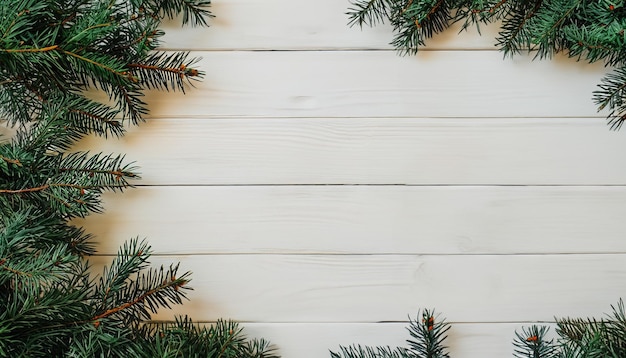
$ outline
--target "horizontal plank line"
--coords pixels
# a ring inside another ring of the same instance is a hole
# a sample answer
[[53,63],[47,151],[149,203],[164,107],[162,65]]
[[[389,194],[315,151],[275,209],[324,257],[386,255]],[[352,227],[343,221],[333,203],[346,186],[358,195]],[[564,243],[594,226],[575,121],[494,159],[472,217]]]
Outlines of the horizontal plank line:
[[229,184],[184,184],[173,183],[169,184],[134,184],[133,187],[157,187],[155,188],[164,187],[362,187],[360,186],[369,187],[444,187],[458,188],[491,187],[563,187],[571,188],[610,187],[626,187],[626,184],[414,184],[392,183],[380,183],[376,184],[362,183],[352,183],[348,184],[342,183],[306,183],[284,184],[260,183],[249,183],[243,184],[239,183]]
[[[587,119],[595,121],[599,119],[605,119],[607,115],[588,116],[590,115],[580,116],[563,115],[557,116],[544,115],[538,116],[488,116],[482,115],[478,117],[454,116],[427,116],[423,117],[409,116],[384,116],[368,115],[367,117],[359,116],[324,116],[296,115],[292,114],[286,115],[269,115],[265,116],[259,115],[199,115],[185,114],[185,115],[174,117],[170,115],[149,115],[143,118],[143,121],[167,119],[178,119],[205,120],[225,119],[230,120],[243,119],[248,120],[253,119],[289,119],[298,120],[303,119],[342,120],[346,120],[379,119],[383,120],[404,119],[420,120],[439,119],[459,120],[496,119],[526,119],[530,120],[535,119],[552,119],[556,120],[561,119],[565,120],[572,119]],[[607,131],[612,131],[607,124]]]
[[[626,255],[626,252],[587,252],[583,253],[577,252],[549,253],[454,253],[429,253],[425,254],[417,253],[313,253],[309,252],[305,253],[300,252],[286,253],[269,253],[247,252],[227,253],[197,252],[187,253],[177,253],[173,254],[163,253],[154,253],[150,257],[170,257],[174,258],[179,257],[202,256],[275,256],[288,257],[301,256],[324,257],[371,257],[375,256],[380,257],[408,257],[412,256],[419,257],[441,257],[445,256],[452,257],[502,257],[506,256],[525,257],[568,256],[577,256],[581,257],[588,256],[621,256]],[[91,255],[91,257],[114,257],[117,255],[109,254],[96,254]]]
[[[156,49],[165,52],[197,51],[208,52],[360,52],[398,52],[398,56],[413,56],[411,55],[402,55],[398,50],[391,48],[309,48],[229,48],[203,48],[185,49],[187,50],[164,47]],[[422,52],[502,52],[501,50],[489,48],[475,48],[471,49],[455,48],[431,48],[425,47],[417,51]],[[528,53],[523,53],[519,55],[525,55]]]
[[[408,324],[409,320],[403,321],[396,321],[392,320],[388,321],[301,321],[297,322],[283,321],[260,321],[244,320],[246,321],[232,320],[244,328],[246,324],[265,324],[288,325],[327,325],[325,324],[340,325],[344,324],[347,325],[357,324],[372,325],[397,324]],[[555,321],[485,321],[463,322],[445,321],[447,323],[453,326],[484,324],[486,325],[499,324],[505,325],[518,324],[555,324]],[[197,321],[190,317],[195,324],[214,324],[218,322],[215,320],[207,320]],[[163,320],[153,320],[151,321],[146,321],[147,324],[157,324],[172,323],[175,321]],[[445,312],[435,311],[435,314],[442,314],[443,318],[445,318]],[[410,313],[411,317],[416,313]],[[228,321],[228,318],[223,319]]]

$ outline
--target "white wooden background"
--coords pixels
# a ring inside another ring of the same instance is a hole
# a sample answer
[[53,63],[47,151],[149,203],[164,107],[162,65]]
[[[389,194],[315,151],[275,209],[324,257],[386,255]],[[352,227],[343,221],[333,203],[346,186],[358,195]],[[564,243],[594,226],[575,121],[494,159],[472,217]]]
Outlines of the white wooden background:
[[286,358],[329,357],[328,350],[353,343],[404,345],[406,320],[420,308],[436,308],[453,324],[448,343],[454,357],[510,357],[515,329],[533,322],[552,321],[554,316],[600,316],[623,296],[626,277],[626,219],[626,170],[623,164],[626,132],[610,132],[590,97],[605,71],[602,65],[580,64],[566,58],[534,62],[525,56],[505,60],[493,47],[495,29],[458,35],[455,29],[436,37],[419,56],[398,57],[388,44],[393,34],[388,26],[360,29],[347,27],[348,0],[214,0],[212,28],[179,29],[177,24],[167,25],[166,50],[187,50],[200,57],[206,79],[186,95],[152,93],[147,97],[152,109],[150,119],[121,140],[87,140],[81,146],[96,151],[124,153],[140,165],[143,179],[136,190],[106,196],[107,213],[79,222],[98,237],[101,253],[113,254],[122,242],[134,236],[147,237],[155,250],[154,264],[182,261],[182,269],[193,271],[191,302],[161,314],[159,320],[186,313],[201,323],[227,317],[240,321],[251,336],[269,338]]

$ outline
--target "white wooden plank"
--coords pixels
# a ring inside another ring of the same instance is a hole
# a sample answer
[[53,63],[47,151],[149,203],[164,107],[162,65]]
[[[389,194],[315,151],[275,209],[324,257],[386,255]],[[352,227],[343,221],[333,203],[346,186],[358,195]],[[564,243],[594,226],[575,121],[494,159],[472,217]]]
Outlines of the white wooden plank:
[[1,119],[0,122],[0,145],[4,143],[7,143],[14,134],[15,130],[6,126],[6,123],[3,123]]
[[[421,307],[433,307],[445,313],[450,322],[500,322],[547,321],[560,316],[599,316],[623,295],[622,283],[626,280],[625,254],[581,255],[437,255],[433,256],[405,255],[205,255],[152,257],[155,264],[169,264],[180,260],[182,269],[194,271],[189,304],[175,307],[158,315],[156,319],[170,320],[176,314],[187,314],[199,321],[212,321],[224,317],[240,321],[277,322],[360,322],[401,321]],[[106,257],[95,257],[94,262],[102,262]]]
[[[278,348],[278,352],[283,357],[313,358],[330,357],[329,350],[337,352],[340,346],[345,346],[356,344],[371,346],[409,347],[406,340],[411,338],[406,330],[407,324],[403,323],[337,323],[333,324],[304,322],[306,323],[242,323],[243,330],[249,337],[264,338],[269,340]],[[531,324],[473,324],[453,323],[445,343],[452,357],[476,358],[495,357],[507,357],[512,355],[513,349],[512,342],[516,331]]]
[[115,253],[122,242],[137,235],[148,238],[155,252],[162,254],[232,253],[376,253],[380,254],[545,253],[626,252],[626,222],[620,218],[626,207],[626,187],[459,187],[353,186],[247,186],[243,187],[140,187],[125,195],[113,194],[105,196],[106,214],[92,216],[75,222],[97,237],[100,253]]
[[253,52],[228,51],[224,52],[195,52],[191,54],[205,58],[197,66],[206,72],[206,79],[186,94],[153,92],[147,99],[153,115],[159,117],[201,116],[343,117],[596,117],[596,108],[591,99],[592,93],[607,70],[601,64],[587,65],[560,57],[551,61],[533,61],[528,57],[521,56],[513,60],[504,60],[501,53],[490,51],[446,51],[426,52],[414,57],[398,57],[393,52],[367,51],[287,51]]
[[619,165],[626,147],[623,133],[610,131],[602,119],[449,119],[371,118],[349,119],[274,119],[242,118],[201,120],[176,118],[150,121],[130,133],[121,140],[85,140],[78,149],[123,153],[131,160],[136,160],[142,168],[143,184],[446,184],[626,184],[626,168]]
[[[391,49],[389,43],[394,35],[390,25],[379,25],[374,28],[364,27],[362,31],[358,27],[350,28],[347,24],[349,19],[346,13],[350,7],[349,0],[318,0],[314,1],[298,0],[213,0],[211,9],[216,17],[210,21],[211,28],[180,27],[178,20],[164,25],[165,34],[163,47],[170,49],[199,50],[217,49],[258,50],[357,49]],[[460,25],[456,24],[446,31],[427,42],[427,49],[493,49],[498,26],[481,26],[482,38],[475,30],[459,33]]]

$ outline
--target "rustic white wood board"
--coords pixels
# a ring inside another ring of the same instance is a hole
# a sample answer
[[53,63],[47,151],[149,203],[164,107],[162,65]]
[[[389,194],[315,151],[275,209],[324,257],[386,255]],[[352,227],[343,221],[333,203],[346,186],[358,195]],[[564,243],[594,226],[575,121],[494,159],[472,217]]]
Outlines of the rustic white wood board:
[[[372,322],[405,320],[408,315],[423,307],[434,307],[452,322],[479,323],[497,322],[552,321],[555,316],[584,315],[600,315],[609,309],[623,292],[621,284],[626,278],[626,271],[623,264],[626,254],[462,255],[321,255],[273,254],[253,255],[196,254],[181,256],[154,256],[151,261],[157,266],[180,262],[182,271],[192,271],[194,275],[190,284],[194,289],[189,295],[191,302],[157,314],[156,319],[171,319],[177,314],[188,314],[200,321],[212,321],[222,317],[229,317],[237,320],[259,322]],[[106,262],[110,257],[101,256],[91,259],[94,264]]]
[[626,168],[618,164],[626,147],[623,133],[609,131],[601,118],[573,118],[568,119],[532,118],[453,119],[369,118],[266,118],[200,119],[175,118],[152,120],[135,129],[121,140],[90,139],[83,142],[80,148],[109,152],[126,153],[129,160],[137,161],[143,178],[140,184],[153,185],[348,184],[402,184],[439,185],[443,184],[508,185],[622,185],[626,183]]
[[559,56],[551,61],[532,61],[532,56],[519,56],[512,60],[503,60],[501,53],[494,51],[432,51],[409,57],[400,57],[389,51],[195,51],[190,55],[203,58],[198,65],[206,72],[205,79],[185,94],[153,92],[146,97],[154,117],[190,116],[199,117],[215,116],[290,117],[557,117],[584,117],[597,116],[596,108],[591,99],[592,93],[607,70],[600,64],[587,65]]
[[[286,358],[324,357],[343,343],[404,345],[406,319],[420,308],[435,308],[454,323],[448,344],[454,357],[476,358],[510,356],[514,331],[526,323],[554,320],[554,316],[599,316],[621,297],[626,276],[623,214],[626,204],[625,133],[609,131],[590,97],[607,69],[600,64],[586,65],[558,55],[553,61],[532,61],[532,55],[506,59],[492,48],[497,27],[488,27],[480,38],[474,30],[457,36],[458,26],[430,41],[428,49],[416,56],[398,57],[388,44],[393,36],[389,25],[361,29],[347,27],[348,0],[214,0],[211,29],[184,28],[168,23],[162,49],[191,51],[207,75],[185,94],[150,92],[146,98],[151,110],[148,120],[120,140],[85,139],[76,149],[122,153],[141,166],[142,186],[125,194],[105,195],[106,213],[76,221],[98,236],[100,253],[110,255],[126,238],[146,236],[155,249],[155,264],[181,261],[182,269],[194,271],[190,303],[158,315],[163,320],[183,313],[202,323],[224,318],[237,319],[252,336],[269,338]],[[99,268],[110,256],[92,257]]]
[[93,215],[79,223],[96,236],[102,253],[114,253],[124,240],[137,236],[147,237],[157,254],[260,254],[264,253],[305,254],[478,254],[597,253],[626,252],[626,241],[623,237],[626,225],[621,215],[626,209],[626,188],[619,186],[546,186],[306,186],[174,186],[140,187],[124,195],[112,194],[105,197],[106,215]]
[[[350,7],[350,0],[317,0],[313,1],[293,0],[212,0],[212,8],[216,17],[209,22],[211,27],[205,28],[181,27],[179,21],[173,21],[165,25],[166,34],[162,48],[187,50],[327,50],[372,49],[393,49],[390,45],[392,27],[386,24],[372,28],[366,26],[361,29],[357,26],[350,28],[347,24],[349,19],[346,13]],[[493,49],[498,28],[494,26],[481,26],[482,36],[478,36],[475,28],[459,33],[461,28],[460,24],[455,24],[446,32],[438,35],[428,43],[428,49]]]

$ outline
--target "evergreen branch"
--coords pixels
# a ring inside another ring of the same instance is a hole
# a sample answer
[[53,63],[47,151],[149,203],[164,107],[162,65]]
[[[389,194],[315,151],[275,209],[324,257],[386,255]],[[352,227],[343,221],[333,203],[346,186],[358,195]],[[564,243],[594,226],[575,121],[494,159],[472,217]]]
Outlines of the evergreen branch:
[[[99,134],[103,133],[105,135],[110,132],[118,136],[119,136],[123,133],[123,129],[122,125],[119,121],[107,116],[100,115],[83,110],[77,109],[69,109],[70,113],[76,114],[79,117],[79,123],[85,123],[94,124],[93,120],[102,124],[104,126],[91,126],[90,129],[95,131]],[[80,120],[82,118],[86,118],[89,120]]]
[[450,358],[446,348],[443,344],[447,337],[446,333],[450,329],[450,325],[445,320],[435,315],[434,311],[424,310],[421,314],[421,321],[417,318],[414,320],[409,317],[409,326],[407,329],[412,339],[407,339],[408,349],[403,347],[391,348],[387,346],[371,347],[363,347],[359,345],[353,345],[348,347],[340,346],[340,351],[337,353],[331,351],[331,357],[336,358],[415,358],[419,357],[432,358]]
[[[536,21],[534,34],[538,34],[532,40],[532,44],[538,46],[537,57],[544,58],[551,56],[554,52],[561,50],[563,46],[562,42],[562,38],[558,37],[558,31],[563,27],[565,22],[570,19],[575,10],[579,7],[583,0],[558,0],[553,1],[548,1],[541,12],[538,13],[541,21]],[[561,12],[560,10],[565,7],[567,11]],[[556,2],[559,4],[554,4]]]
[[492,14],[501,7],[508,1],[506,0],[500,0],[495,4],[491,6],[487,9],[488,8],[476,9],[472,9],[471,12],[474,13],[487,13]]
[[22,163],[18,160],[20,159],[14,159],[2,156],[1,154],[0,156],[0,160],[2,160],[8,164],[12,164],[20,166],[22,166]]
[[142,3],[145,13],[149,16],[153,16],[158,18],[162,18],[166,17],[172,19],[178,14],[182,14],[182,22],[184,26],[191,21],[193,26],[208,26],[207,19],[213,16],[208,8],[211,4],[211,0],[173,0],[169,1],[157,0],[146,0]]
[[392,24],[396,33],[391,44],[402,54],[414,54],[418,51],[419,47],[425,45],[424,40],[433,36],[433,34],[441,32],[448,27],[452,19],[449,9],[443,0],[425,0],[417,2],[410,1],[404,5],[395,4],[393,9],[391,10],[392,14],[398,14],[392,16]]
[[158,286],[143,293],[131,301],[125,303],[116,307],[107,310],[91,318],[91,321],[95,322],[101,319],[106,318],[119,312],[140,304],[148,300],[153,296],[168,289],[172,288],[177,291],[187,283],[189,280],[173,277],[169,280],[164,282]]
[[59,50],[63,53],[95,66],[105,70],[115,75],[119,76],[123,78],[128,78],[132,81],[136,81],[136,79],[132,77],[128,77],[127,73],[123,71],[119,71],[112,68],[103,63],[96,61],[67,50]]
[[541,327],[534,325],[529,328],[522,328],[521,332],[515,332],[516,337],[513,343],[515,348],[514,353],[514,357],[519,358],[556,358],[560,356],[555,341],[546,339],[547,332],[550,330],[544,326]]
[[266,341],[262,339],[247,339],[242,330],[236,322],[220,320],[209,326],[196,324],[186,317],[175,317],[175,322],[144,325],[142,335],[148,341],[146,355],[148,357],[162,357],[170,353],[178,357],[217,357],[220,351],[222,357],[261,358],[278,358],[273,347]]
[[188,61],[188,53],[178,53],[170,54],[157,52],[149,55],[143,63],[133,63],[128,65],[130,71],[138,74],[142,84],[149,88],[154,88],[167,90],[172,89],[178,89],[184,92],[184,79],[188,80],[192,77],[201,77],[203,73],[191,67],[199,59],[195,58]]
[[18,19],[25,14],[29,13],[29,10],[23,9],[25,10],[22,10],[17,14],[15,19],[11,22],[4,32],[2,37],[0,39],[5,39],[10,32],[17,23]]
[[603,110],[607,106],[612,109],[608,116],[609,122],[611,129],[619,129],[626,119],[626,67],[619,67],[614,72],[608,74],[603,78],[598,90],[594,91],[594,102],[599,106],[599,110]]
[[[512,10],[510,15],[503,20],[502,28],[497,39],[497,44],[504,53],[504,56],[513,55],[520,52],[521,46],[526,46],[527,50],[530,50],[531,40],[529,39],[530,34],[524,31],[528,22],[532,19],[541,8],[543,4],[543,0],[534,0],[534,5],[531,9],[524,5],[519,5]],[[519,43],[523,41],[524,43],[520,45]]]
[[389,0],[351,0],[351,5],[355,6],[348,9],[349,20],[348,24],[351,26],[358,25],[362,27],[365,24],[369,26],[374,26],[375,24],[383,22],[390,17],[389,8],[390,10],[390,4]]
[[432,311],[425,309],[422,313],[422,318],[421,323],[416,320],[414,321],[410,319],[410,326],[408,329],[410,334],[414,340],[407,340],[412,350],[416,355],[433,358],[448,358],[449,354],[446,352],[447,348],[442,344],[447,338],[446,332],[450,329],[450,325]]
[[21,271],[12,268],[7,265],[8,259],[4,258],[0,258],[0,268],[16,275],[30,277],[34,276],[30,273]]
[[13,190],[9,189],[0,189],[0,194],[15,194],[30,193],[42,191],[47,189],[51,186],[47,184],[44,185],[32,188],[16,189]]
[[40,53],[59,50],[59,46],[57,45],[51,45],[53,46],[49,46],[42,48],[32,48],[10,49],[0,49],[0,52],[11,53]]
[[141,100],[143,93],[138,89],[129,89],[120,85],[112,88],[112,92],[111,97],[114,97],[117,101],[118,107],[124,115],[124,118],[128,118],[132,124],[136,124],[142,121],[143,115],[147,114],[148,112],[145,102]]
[[109,269],[105,268],[104,273],[100,279],[99,291],[98,295],[102,295],[101,302],[102,307],[107,307],[109,295],[112,290],[118,291],[125,287],[127,279],[133,274],[144,268],[150,253],[150,247],[144,242],[140,242],[136,239],[132,239],[130,243],[126,243],[120,248],[116,257],[113,261]]

